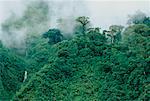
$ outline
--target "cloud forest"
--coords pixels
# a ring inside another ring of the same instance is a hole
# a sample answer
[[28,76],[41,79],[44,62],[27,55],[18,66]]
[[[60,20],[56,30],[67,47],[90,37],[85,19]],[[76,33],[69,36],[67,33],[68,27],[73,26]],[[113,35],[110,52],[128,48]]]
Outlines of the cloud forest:
[[[37,0],[26,4],[26,7],[21,16],[17,16],[14,12],[1,24],[0,41],[0,100],[3,101],[149,101],[150,95],[150,17],[141,11],[138,11],[128,17],[127,25],[110,24],[106,30],[100,27],[96,27],[91,23],[91,19],[88,14],[82,15],[82,12],[75,14],[68,12],[68,15],[59,13],[55,14],[47,1],[43,0]],[[74,8],[74,10],[81,10],[79,9]]]

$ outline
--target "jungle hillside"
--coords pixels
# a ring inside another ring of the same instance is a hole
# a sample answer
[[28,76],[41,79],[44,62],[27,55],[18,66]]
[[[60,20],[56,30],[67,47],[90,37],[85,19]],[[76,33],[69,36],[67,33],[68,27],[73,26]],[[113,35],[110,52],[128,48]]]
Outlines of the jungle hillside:
[[[49,5],[48,1],[44,0],[33,1],[35,0],[26,3],[26,7],[20,16],[13,13],[1,24],[0,39],[0,101],[149,101],[150,99],[150,16],[141,11],[133,12],[135,13],[129,16],[126,22],[126,25],[112,24],[106,28],[101,28],[101,26],[95,27],[92,22],[91,17],[86,14],[81,15],[82,13],[77,14],[80,9],[72,8],[76,11],[70,14],[70,16],[63,15],[59,13],[61,17],[55,16],[59,14],[49,13],[56,10],[53,6],[59,2]],[[61,7],[57,10],[61,13]],[[58,6],[62,4],[61,2]]]

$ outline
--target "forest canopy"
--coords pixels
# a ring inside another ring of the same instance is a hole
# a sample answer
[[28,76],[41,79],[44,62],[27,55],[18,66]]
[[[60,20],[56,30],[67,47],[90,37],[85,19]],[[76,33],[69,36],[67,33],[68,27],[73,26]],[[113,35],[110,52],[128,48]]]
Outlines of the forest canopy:
[[[128,24],[127,26],[110,24],[107,29],[102,29],[98,27],[93,27],[90,20],[90,17],[84,16],[79,16],[73,19],[75,25],[73,29],[70,33],[71,37],[66,35],[65,32],[58,28],[46,27],[49,22],[48,17],[48,5],[44,2],[37,2],[33,5],[29,5],[25,11],[23,17],[12,19],[12,17],[8,18],[2,25],[3,33],[15,37],[16,33],[13,34],[13,31],[26,33],[25,39],[24,36],[22,44],[17,44],[15,40],[12,40],[12,44],[6,45],[0,40],[0,100],[25,101],[27,100],[32,101],[36,100],[43,101],[113,101],[148,101],[150,96],[149,92],[150,88],[150,17],[142,12],[138,12],[129,17]],[[25,28],[27,30],[21,30]]]

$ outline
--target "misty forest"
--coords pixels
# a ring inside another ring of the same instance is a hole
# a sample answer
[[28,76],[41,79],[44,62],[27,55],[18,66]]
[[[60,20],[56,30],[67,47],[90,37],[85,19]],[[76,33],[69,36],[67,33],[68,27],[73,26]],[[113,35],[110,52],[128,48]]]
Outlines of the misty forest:
[[17,16],[14,12],[1,24],[0,53],[0,101],[72,101],[149,101],[150,95],[150,17],[141,11],[138,11],[128,17],[127,25],[115,25],[110,23],[107,29],[102,29],[101,26],[95,27],[91,22],[90,16],[86,15],[72,13],[70,16],[60,13],[59,17],[54,13],[50,13],[56,8],[51,8],[45,0],[38,0],[26,4],[26,7],[21,16]]

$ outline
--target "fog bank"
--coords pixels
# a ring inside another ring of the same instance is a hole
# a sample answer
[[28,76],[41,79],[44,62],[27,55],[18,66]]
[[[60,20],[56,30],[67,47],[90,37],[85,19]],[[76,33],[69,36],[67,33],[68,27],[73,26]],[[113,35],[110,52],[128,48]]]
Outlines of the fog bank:
[[[37,33],[41,33],[48,30],[50,28],[60,28],[63,33],[68,34],[68,35],[72,33],[75,23],[75,18],[79,16],[88,16],[90,19],[93,26],[99,27],[103,29],[107,29],[110,25],[115,25],[113,24],[126,26],[127,18],[128,20],[128,15],[132,15],[133,14],[137,11],[139,10],[150,16],[150,1],[148,0],[96,0],[42,0],[48,3],[49,8],[48,12],[48,16],[45,16],[43,20],[47,23],[44,23],[36,21],[37,20],[39,16],[35,17],[34,15],[31,16],[34,23],[32,26],[27,22],[23,22],[24,20],[19,20],[21,21],[27,25],[23,24],[21,29],[17,30],[16,29],[12,29],[11,34],[6,33],[2,32],[1,27],[0,28],[0,39],[6,46],[25,47],[25,42],[27,35],[31,33],[32,32]],[[35,1],[41,1],[39,0],[0,0],[0,25],[3,23],[7,23],[4,21],[14,14],[17,18],[23,19],[21,17],[23,16],[29,4],[30,6]],[[12,18],[12,22],[14,20],[13,16]],[[30,18],[27,19],[30,20]]]

